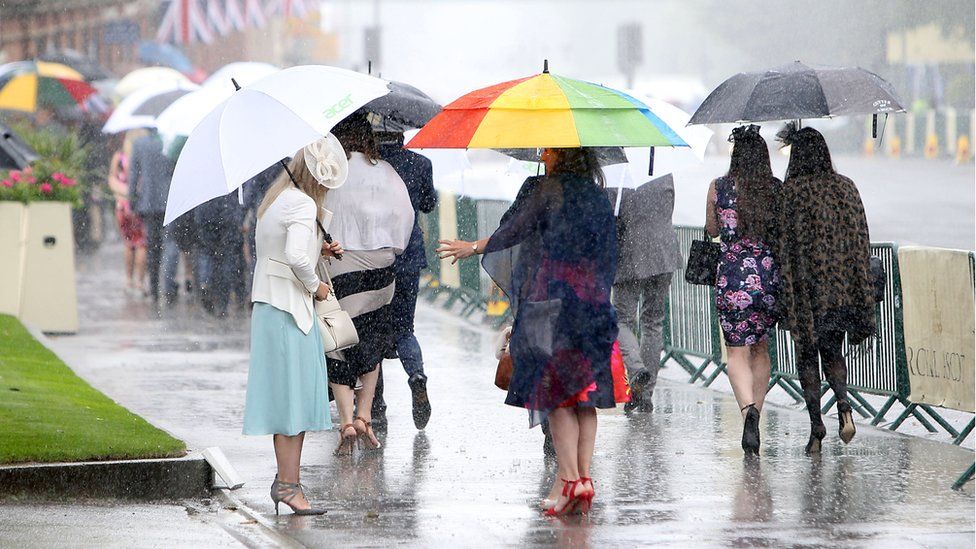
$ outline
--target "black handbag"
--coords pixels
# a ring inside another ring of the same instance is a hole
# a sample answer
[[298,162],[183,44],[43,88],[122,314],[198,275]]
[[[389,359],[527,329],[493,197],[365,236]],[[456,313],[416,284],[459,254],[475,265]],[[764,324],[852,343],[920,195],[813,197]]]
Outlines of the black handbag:
[[721,249],[719,244],[711,241],[703,230],[703,240],[694,240],[692,243],[685,272],[685,281],[691,284],[713,286],[716,282],[717,269],[721,254]]
[[886,271],[880,258],[872,256],[869,263],[869,274],[871,281],[873,292],[873,296],[876,303],[884,302],[887,277]]

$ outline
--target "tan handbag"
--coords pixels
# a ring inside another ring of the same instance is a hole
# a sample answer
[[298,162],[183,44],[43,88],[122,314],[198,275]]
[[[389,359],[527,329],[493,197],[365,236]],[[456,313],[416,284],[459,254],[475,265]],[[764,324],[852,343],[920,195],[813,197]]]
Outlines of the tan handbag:
[[321,278],[326,282],[330,289],[328,297],[324,300],[315,299],[314,304],[315,316],[319,325],[319,329],[325,353],[329,353],[339,351],[353,347],[359,343],[359,336],[351,318],[342,308],[334,292],[334,287],[326,265],[326,261],[320,261],[317,269]]

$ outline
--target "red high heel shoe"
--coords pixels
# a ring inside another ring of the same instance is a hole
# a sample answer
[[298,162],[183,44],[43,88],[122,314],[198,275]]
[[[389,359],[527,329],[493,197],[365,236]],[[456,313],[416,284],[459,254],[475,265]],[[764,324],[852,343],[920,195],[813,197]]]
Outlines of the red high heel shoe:
[[579,479],[571,481],[565,479],[561,479],[564,484],[562,492],[562,496],[569,499],[560,509],[555,506],[545,509],[544,515],[548,517],[563,516],[570,514],[576,511],[582,502],[582,497],[575,494],[577,485],[582,481]]
[[579,482],[585,485],[589,484],[589,490],[580,495],[579,497],[581,501],[581,512],[586,515],[592,507],[592,502],[595,495],[595,488],[591,477],[580,477]]

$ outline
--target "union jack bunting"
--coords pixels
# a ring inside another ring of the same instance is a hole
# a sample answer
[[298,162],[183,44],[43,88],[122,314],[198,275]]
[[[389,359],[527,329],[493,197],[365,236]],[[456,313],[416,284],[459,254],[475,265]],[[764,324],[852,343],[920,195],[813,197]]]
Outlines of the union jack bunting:
[[244,0],[244,16],[247,25],[259,28],[263,28],[267,23],[265,12],[258,0]]
[[173,42],[179,44],[186,44],[198,41],[206,43],[212,43],[214,39],[213,32],[207,20],[207,16],[195,0],[171,0],[165,13],[157,35],[157,40],[164,42]]
[[[226,0],[224,13],[225,19],[234,30],[243,30],[248,26],[242,10],[239,0]],[[212,2],[218,2],[221,0],[209,0]]]
[[309,10],[305,0],[268,0],[265,13],[269,16],[281,15],[287,17],[297,17],[302,18],[309,14]]
[[214,31],[222,36],[229,34],[233,29],[227,17],[226,11],[221,0],[207,0],[206,7],[207,20]]

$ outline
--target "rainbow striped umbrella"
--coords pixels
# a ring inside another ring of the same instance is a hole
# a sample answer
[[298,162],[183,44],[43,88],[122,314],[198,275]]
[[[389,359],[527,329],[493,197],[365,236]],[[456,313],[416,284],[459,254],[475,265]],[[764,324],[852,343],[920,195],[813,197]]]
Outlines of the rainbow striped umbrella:
[[15,71],[0,84],[0,109],[4,109],[35,112],[39,105],[53,108],[66,106],[83,105],[86,99],[96,93],[95,89],[85,81],[80,73],[62,64],[38,61],[29,63]]
[[507,82],[470,92],[444,107],[443,111],[430,120],[408,144],[406,148],[565,148],[607,146],[638,147],[663,146],[688,146],[683,139],[644,103],[622,92],[599,85],[549,73],[547,64],[542,74]]

